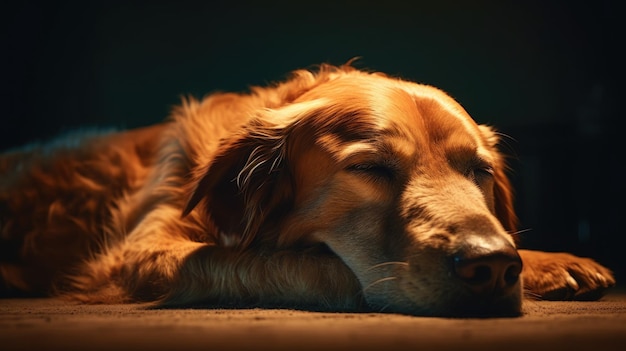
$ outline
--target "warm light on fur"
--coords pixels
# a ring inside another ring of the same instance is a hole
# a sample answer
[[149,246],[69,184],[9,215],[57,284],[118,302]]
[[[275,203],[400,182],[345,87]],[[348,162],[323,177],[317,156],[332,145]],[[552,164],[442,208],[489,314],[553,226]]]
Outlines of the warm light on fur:
[[322,65],[317,71],[297,70],[288,81],[272,86],[253,88],[249,94],[213,94],[202,100],[186,99],[164,124],[125,132],[67,136],[54,143],[6,152],[0,159],[0,274],[3,294],[58,294],[91,303],[153,301],[164,306],[190,305],[288,307],[333,310],[372,310],[424,315],[460,316],[469,315],[492,316],[520,314],[522,295],[554,299],[597,299],[614,281],[611,272],[593,261],[563,253],[548,253],[515,249],[516,220],[503,156],[497,151],[498,135],[492,128],[476,124],[458,103],[436,88],[342,66]]

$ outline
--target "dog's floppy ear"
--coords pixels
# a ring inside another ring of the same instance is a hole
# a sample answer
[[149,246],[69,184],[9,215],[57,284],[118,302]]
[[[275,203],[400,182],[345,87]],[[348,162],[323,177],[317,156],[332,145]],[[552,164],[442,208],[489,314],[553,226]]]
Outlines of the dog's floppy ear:
[[494,178],[494,199],[496,216],[504,227],[509,233],[513,233],[517,231],[518,220],[514,210],[513,199],[513,190],[509,180],[506,174],[508,168],[503,154],[498,151],[498,146],[500,139],[495,131],[490,126],[480,125],[479,127],[486,141],[495,153]]
[[245,247],[253,240],[261,225],[267,221],[269,217],[277,215],[290,201],[292,194],[290,171],[283,161],[286,150],[284,131],[280,128],[263,126],[259,120],[253,120],[239,135],[231,138],[220,146],[217,155],[211,163],[200,171],[185,209],[182,216],[189,214],[201,201],[205,201],[206,215],[211,218],[221,233],[232,238],[234,236],[240,246]]

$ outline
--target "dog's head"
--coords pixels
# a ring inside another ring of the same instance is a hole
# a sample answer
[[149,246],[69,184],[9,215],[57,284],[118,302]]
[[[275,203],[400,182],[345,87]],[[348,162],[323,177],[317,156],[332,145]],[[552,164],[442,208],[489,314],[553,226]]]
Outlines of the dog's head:
[[349,68],[325,68],[303,89],[302,79],[280,85],[278,89],[289,90],[289,84],[297,85],[299,92],[280,107],[259,111],[237,135],[223,143],[215,160],[201,176],[187,208],[188,213],[202,198],[216,226],[243,247],[260,243],[284,247],[324,243],[345,262],[359,280],[364,297],[370,306],[389,311],[433,315],[514,315],[519,313],[521,304],[520,261],[511,233],[515,226],[511,195],[503,158],[496,148],[498,137],[490,127],[477,125],[457,102],[438,89]]

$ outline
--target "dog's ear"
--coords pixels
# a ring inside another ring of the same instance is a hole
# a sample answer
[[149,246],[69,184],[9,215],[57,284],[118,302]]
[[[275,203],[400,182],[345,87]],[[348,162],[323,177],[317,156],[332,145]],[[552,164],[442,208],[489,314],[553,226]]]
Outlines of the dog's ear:
[[240,135],[232,138],[221,145],[216,156],[210,165],[198,171],[194,187],[182,216],[189,214],[200,202],[204,200],[206,215],[210,217],[221,233],[231,238],[235,237],[237,244],[244,248],[251,243],[263,223],[270,222],[271,216],[279,216],[291,199],[292,191],[290,171],[283,161],[286,153],[286,141],[282,128],[272,128],[264,126],[256,119],[243,129]]
[[510,233],[516,232],[518,223],[518,219],[515,213],[514,206],[514,193],[510,182],[506,173],[508,169],[504,155],[498,149],[500,139],[495,130],[488,126],[480,125],[479,127],[486,141],[495,154],[494,177],[494,201],[496,216],[506,230]]

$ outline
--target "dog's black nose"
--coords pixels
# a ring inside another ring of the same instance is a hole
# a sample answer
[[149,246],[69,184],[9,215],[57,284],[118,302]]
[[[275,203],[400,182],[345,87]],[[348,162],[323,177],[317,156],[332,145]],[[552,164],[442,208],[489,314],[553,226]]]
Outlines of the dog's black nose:
[[522,261],[515,248],[504,238],[497,236],[488,236],[468,235],[462,239],[459,248],[453,257],[454,263],[454,272],[475,294],[492,296],[508,292],[517,284],[522,268]]

